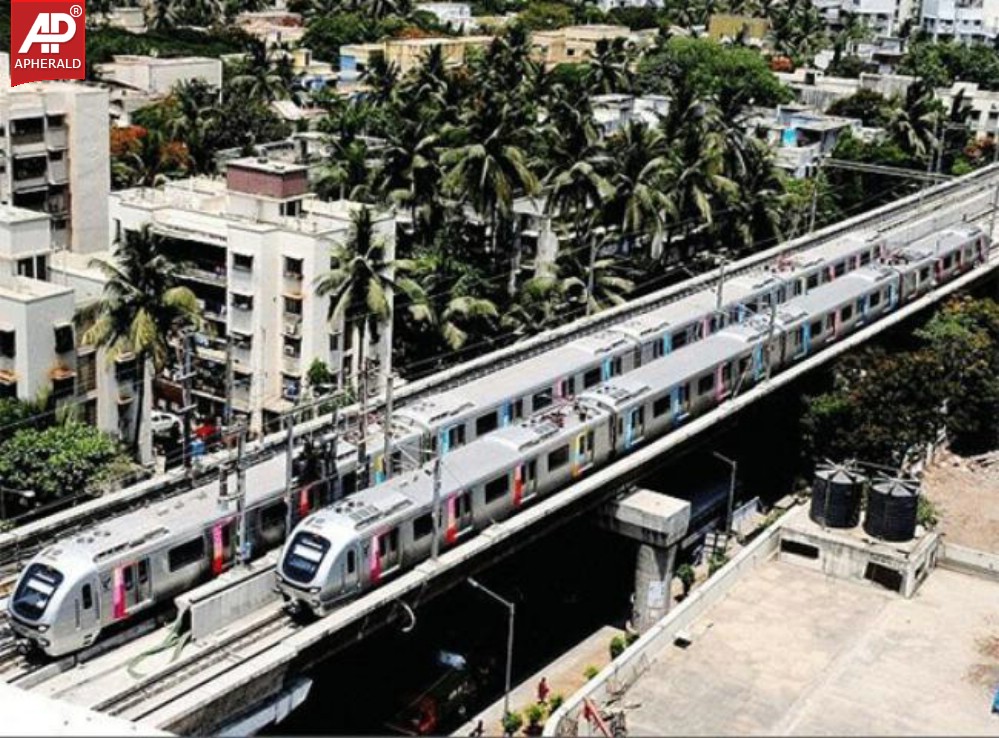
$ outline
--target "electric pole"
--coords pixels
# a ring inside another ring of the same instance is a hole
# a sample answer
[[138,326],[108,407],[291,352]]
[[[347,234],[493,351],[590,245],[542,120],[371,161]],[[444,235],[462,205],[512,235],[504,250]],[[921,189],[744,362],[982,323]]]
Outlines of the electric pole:
[[293,475],[294,453],[294,411],[290,411],[287,416],[286,459],[285,492],[286,513],[285,532],[286,537],[290,536],[294,519],[293,512]]
[[[357,467],[358,489],[365,489],[368,485],[368,469],[366,455],[367,423],[367,378],[370,360],[366,358],[361,369],[359,380],[360,394],[359,440],[357,446],[358,455],[357,460]],[[364,340],[363,334],[360,340]]]
[[394,373],[389,373],[386,379],[386,403],[384,411],[383,430],[384,442],[382,462],[383,466],[384,480],[388,480],[392,476],[391,461],[391,450],[392,428],[391,424],[393,408],[393,395]]
[[441,459],[439,454],[434,460],[433,473],[432,518],[433,526],[433,530],[431,556],[432,560],[436,563],[439,553],[440,522],[440,498],[441,476]]
[[244,453],[246,430],[245,423],[240,429],[238,437],[236,466],[238,530],[238,559],[240,564],[246,564],[250,557],[250,544],[248,537],[245,503],[246,490],[245,485],[246,468],[244,462]]
[[182,337],[183,347],[182,392],[183,446],[182,455],[183,463],[186,473],[190,476],[192,464],[191,452],[192,432],[191,414],[193,410],[192,385],[193,377],[191,361],[194,337],[192,332],[188,329]]
[[223,417],[223,424],[225,429],[229,429],[232,424],[232,406],[233,384],[234,380],[233,371],[232,342],[231,334],[227,337],[226,346],[225,375],[225,403]]

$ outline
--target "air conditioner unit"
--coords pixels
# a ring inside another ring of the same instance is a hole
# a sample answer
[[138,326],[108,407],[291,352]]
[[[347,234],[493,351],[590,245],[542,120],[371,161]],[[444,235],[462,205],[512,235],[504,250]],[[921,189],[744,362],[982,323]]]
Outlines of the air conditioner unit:
[[293,336],[297,336],[299,333],[300,324],[296,322],[286,324],[286,334]]
[[294,347],[289,345],[284,346],[284,351],[285,355],[293,358],[296,354]]

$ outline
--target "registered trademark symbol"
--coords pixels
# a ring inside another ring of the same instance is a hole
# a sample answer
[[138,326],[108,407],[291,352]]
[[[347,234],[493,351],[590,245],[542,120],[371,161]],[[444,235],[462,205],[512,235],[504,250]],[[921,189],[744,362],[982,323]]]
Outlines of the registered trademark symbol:
[[73,5],[70,9],[71,15],[75,17],[80,17],[83,13],[83,8],[79,5]]

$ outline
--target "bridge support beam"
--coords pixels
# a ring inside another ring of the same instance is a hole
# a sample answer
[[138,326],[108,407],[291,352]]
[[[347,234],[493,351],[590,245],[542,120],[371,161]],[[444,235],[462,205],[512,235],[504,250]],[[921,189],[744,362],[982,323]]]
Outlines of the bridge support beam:
[[638,541],[635,569],[634,607],[632,621],[635,628],[642,633],[664,617],[671,607],[671,585],[674,572],[677,547],[687,532],[690,518],[690,502],[644,489],[640,489],[605,505],[599,520],[603,527]]

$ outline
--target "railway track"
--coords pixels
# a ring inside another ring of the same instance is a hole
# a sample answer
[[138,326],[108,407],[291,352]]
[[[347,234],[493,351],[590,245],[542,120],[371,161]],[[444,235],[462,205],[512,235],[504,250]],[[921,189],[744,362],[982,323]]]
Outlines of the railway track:
[[[537,355],[550,349],[604,329],[611,325],[654,309],[716,284],[721,277],[721,270],[714,270],[598,314],[544,333],[400,387],[396,392],[396,400],[400,403],[449,389]],[[757,270],[779,257],[817,246],[856,230],[875,230],[886,233],[932,215],[938,219],[949,210],[961,211],[970,201],[991,195],[995,187],[991,180],[999,178],[999,165],[936,186],[925,194],[917,194],[742,259],[726,268],[725,279]],[[217,468],[227,457],[223,452],[208,459],[197,476],[188,479],[176,473],[168,480],[154,480],[138,485],[142,490],[110,494],[46,519],[0,535],[0,594],[5,582],[14,580],[21,563],[54,539],[71,534],[90,525],[95,518],[107,519],[189,490],[217,474]],[[257,463],[285,451],[286,434],[281,431],[248,446],[249,463]],[[300,435],[312,434],[328,426],[331,417],[326,416],[297,425],[296,431]],[[356,418],[358,407],[354,405],[339,411],[344,419]],[[383,401],[379,398],[369,403],[372,414],[380,409]]]
[[[236,670],[248,662],[278,647],[304,627],[286,614],[278,604],[272,604],[233,627],[232,633],[221,632],[211,643],[192,645],[176,661],[163,664],[153,673],[123,682],[123,671],[135,654],[121,654],[105,647],[106,663],[96,659],[79,670],[67,671],[67,667],[47,667],[49,672],[23,681],[28,688],[39,688],[51,696],[132,720],[155,719],[157,714],[177,707],[176,703],[223,675]],[[989,254],[993,260],[999,258],[999,248],[994,244]],[[990,210],[979,212],[972,220],[981,220],[989,216]],[[2,654],[0,649],[0,678],[4,678]],[[0,638],[3,634],[2,618],[0,619]],[[50,682],[59,682],[58,686],[48,687]]]

